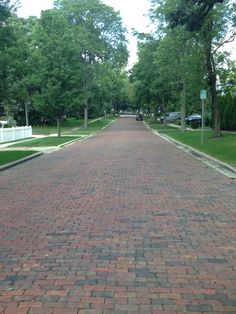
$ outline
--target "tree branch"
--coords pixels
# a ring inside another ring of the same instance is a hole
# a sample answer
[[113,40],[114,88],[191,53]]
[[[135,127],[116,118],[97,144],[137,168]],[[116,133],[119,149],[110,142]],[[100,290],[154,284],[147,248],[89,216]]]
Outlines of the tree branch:
[[236,34],[235,32],[234,34],[233,34],[227,39],[218,45],[218,47],[216,47],[212,53],[213,54],[215,54],[219,48],[223,46],[224,44],[229,43],[234,41]]

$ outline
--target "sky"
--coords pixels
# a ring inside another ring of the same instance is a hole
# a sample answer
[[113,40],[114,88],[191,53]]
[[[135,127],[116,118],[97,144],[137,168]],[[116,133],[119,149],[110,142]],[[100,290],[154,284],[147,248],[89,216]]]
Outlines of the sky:
[[[131,33],[132,27],[139,32],[143,32],[147,31],[149,22],[148,18],[144,15],[147,15],[150,5],[148,0],[136,0],[134,3],[134,0],[102,0],[103,3],[112,7],[117,11],[119,11],[125,26],[127,27],[129,34],[127,37],[129,42],[129,46],[128,47],[130,55],[128,68],[131,68],[133,64],[137,61],[137,45],[136,38],[133,37]],[[41,10],[46,10],[52,8],[53,4],[53,0],[21,0],[21,7],[18,11],[18,15],[26,18],[31,15],[38,16],[39,18]]]
[[[129,32],[128,38],[129,42],[129,46],[128,47],[130,55],[128,68],[131,68],[137,60],[137,44],[136,39],[131,34],[132,27],[139,32],[148,32],[148,26],[150,22],[147,16],[150,5],[148,0],[102,0],[103,3],[113,7],[116,11],[120,11],[120,14],[123,20],[124,24],[127,28]],[[53,7],[53,0],[21,0],[21,7],[18,11],[18,15],[26,18],[31,15],[40,16],[41,10],[45,10],[49,9]],[[236,60],[236,38],[233,43],[227,45],[227,50],[233,51],[232,58]]]

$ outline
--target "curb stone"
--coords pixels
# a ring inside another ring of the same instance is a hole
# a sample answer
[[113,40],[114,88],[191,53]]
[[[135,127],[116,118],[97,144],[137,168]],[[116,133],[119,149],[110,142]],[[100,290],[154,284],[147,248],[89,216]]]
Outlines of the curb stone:
[[152,129],[145,121],[144,123],[149,130],[153,133],[157,135],[170,143],[174,145],[183,151],[184,151],[190,155],[206,164],[211,167],[220,172],[226,176],[231,179],[236,179],[236,168],[233,167],[208,155],[197,150],[189,146],[178,141],[173,139],[167,135],[166,134],[162,134],[157,131]]

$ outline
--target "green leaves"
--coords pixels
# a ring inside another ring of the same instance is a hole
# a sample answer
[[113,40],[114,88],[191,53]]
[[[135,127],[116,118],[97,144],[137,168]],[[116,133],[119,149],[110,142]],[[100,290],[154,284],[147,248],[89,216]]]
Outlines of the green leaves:
[[[123,85],[122,70],[127,63],[128,55],[126,44],[125,31],[119,14],[112,8],[103,4],[100,0],[56,0],[53,9],[42,12],[40,18],[32,17],[26,20],[15,16],[9,0],[0,0],[0,107],[3,103],[8,115],[9,113],[20,119],[23,117],[26,102],[30,112],[37,110],[41,116],[46,116],[61,121],[62,116],[66,114],[78,114],[85,105],[89,105],[93,111],[99,113],[107,103],[114,99],[118,100],[123,92]],[[105,89],[106,84],[109,80],[111,73],[116,73],[116,79],[115,88]],[[0,115],[4,110],[0,108]]]

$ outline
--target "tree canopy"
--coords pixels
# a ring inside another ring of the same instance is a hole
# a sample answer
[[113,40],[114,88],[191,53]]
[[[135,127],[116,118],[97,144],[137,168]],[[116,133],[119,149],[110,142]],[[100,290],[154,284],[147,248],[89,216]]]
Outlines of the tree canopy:
[[[104,90],[104,76],[110,77],[111,73],[116,73],[116,81],[122,80],[128,58],[126,35],[126,30],[123,26],[120,15],[112,7],[105,5],[99,0],[56,0],[53,9],[42,12],[40,18],[32,17],[26,19],[18,18],[10,5],[10,1],[5,0],[0,2],[0,60],[1,64],[0,73],[0,88],[1,114],[10,115],[22,120],[26,104],[30,114],[37,111],[39,118],[31,121],[50,121],[56,119],[58,123],[58,132],[60,136],[60,126],[64,115],[80,115],[83,108],[98,114],[107,108],[106,99],[120,102],[121,96],[114,98],[112,89]],[[115,84],[118,89],[116,93],[124,93],[123,86]],[[105,94],[103,99],[97,95]]]
[[[235,70],[233,62],[229,60],[227,53],[222,50],[223,46],[235,38],[235,23],[236,9],[235,4],[227,0],[151,0],[152,6],[150,12],[150,17],[153,24],[153,32],[140,37],[139,54],[139,60],[133,69],[134,76],[133,84],[139,87],[137,94],[148,95],[147,99],[142,99],[142,106],[151,102],[156,111],[162,114],[166,111],[182,111],[181,130],[185,130],[184,120],[187,114],[201,112],[199,94],[201,89],[206,89],[208,93],[207,106],[207,111],[212,120],[211,124],[215,136],[220,136],[221,116],[222,112],[218,102],[219,93],[218,86],[226,85]],[[158,43],[154,47],[153,42]],[[230,91],[225,89],[225,93]]]

